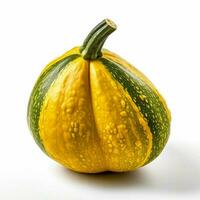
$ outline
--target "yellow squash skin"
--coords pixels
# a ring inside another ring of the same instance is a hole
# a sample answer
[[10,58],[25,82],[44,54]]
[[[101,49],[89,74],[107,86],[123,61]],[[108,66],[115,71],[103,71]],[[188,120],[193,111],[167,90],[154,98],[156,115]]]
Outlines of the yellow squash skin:
[[121,85],[114,81],[109,73],[105,69],[101,62],[97,61],[90,61],[90,79],[92,99],[93,111],[95,118],[96,125],[99,136],[101,143],[101,147],[105,156],[106,169],[112,171],[124,171],[136,169],[144,164],[150,153],[151,148],[152,144],[152,135],[148,126],[146,122],[142,117],[137,107],[133,102],[127,92],[124,91]]
[[[89,62],[80,57],[69,64],[68,68],[63,71],[49,89],[46,95],[42,108],[39,122],[40,134],[43,144],[48,155],[65,166],[75,171],[93,173],[104,171],[124,171],[136,169],[144,164],[150,153],[152,142],[152,136],[147,124],[141,115],[136,105],[131,100],[128,94],[124,91],[120,85],[115,82],[100,62],[96,61]],[[134,122],[131,118],[137,119]]]
[[41,111],[41,115],[39,123],[40,131],[40,135],[45,149],[51,157],[61,163],[65,166],[76,171],[93,172],[99,172],[105,170],[104,160],[98,136],[95,125],[90,95],[88,71],[89,73],[89,62],[84,60],[83,58],[79,58],[72,62],[71,62],[67,69],[63,71],[49,89],[47,94]]

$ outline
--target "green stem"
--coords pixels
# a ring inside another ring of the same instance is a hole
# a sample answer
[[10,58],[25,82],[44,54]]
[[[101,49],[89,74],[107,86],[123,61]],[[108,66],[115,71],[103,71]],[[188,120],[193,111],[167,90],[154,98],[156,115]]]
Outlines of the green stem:
[[84,59],[88,60],[92,60],[96,59],[102,55],[101,50],[104,43],[107,38],[111,33],[115,31],[117,27],[116,27],[115,23],[108,19],[105,19],[96,26],[88,35],[85,40],[83,44],[80,48],[80,51]]

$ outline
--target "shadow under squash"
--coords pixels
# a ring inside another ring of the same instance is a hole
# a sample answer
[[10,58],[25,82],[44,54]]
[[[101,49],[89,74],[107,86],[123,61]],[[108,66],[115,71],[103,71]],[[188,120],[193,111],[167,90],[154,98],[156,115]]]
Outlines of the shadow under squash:
[[107,189],[126,190],[151,190],[155,190],[160,192],[175,193],[187,193],[196,192],[200,191],[200,162],[197,157],[193,155],[193,151],[189,149],[185,149],[178,147],[172,146],[168,146],[167,151],[162,153],[162,156],[154,161],[150,164],[144,167],[132,172],[125,172],[121,173],[107,172],[96,174],[87,174],[77,173],[66,169],[62,167],[56,167],[56,175],[61,176],[66,180],[70,180],[71,182],[75,182],[84,186],[95,187]]

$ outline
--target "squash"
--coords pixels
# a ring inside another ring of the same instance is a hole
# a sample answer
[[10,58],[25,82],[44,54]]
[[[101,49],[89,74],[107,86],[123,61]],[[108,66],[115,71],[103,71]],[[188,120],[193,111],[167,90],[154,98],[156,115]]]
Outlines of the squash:
[[32,91],[29,102],[28,109],[28,125],[36,142],[39,146],[47,155],[67,168],[78,172],[89,173],[96,173],[106,171],[120,172],[134,170],[149,163],[157,157],[163,149],[169,137],[171,119],[169,110],[165,101],[154,86],[144,74],[116,54],[102,48],[106,39],[112,32],[116,30],[116,25],[110,19],[105,19],[92,30],[87,37],[81,47],[75,47],[50,63],[45,67],[38,79]]

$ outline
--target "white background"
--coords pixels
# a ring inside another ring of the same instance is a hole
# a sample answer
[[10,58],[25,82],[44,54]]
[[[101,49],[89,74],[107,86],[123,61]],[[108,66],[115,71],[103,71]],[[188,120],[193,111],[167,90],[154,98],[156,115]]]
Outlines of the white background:
[[[170,0],[166,1],[100,0],[65,1],[39,0],[30,1],[26,0],[0,0],[0,144],[0,200],[11,200],[58,200],[123,199],[200,199],[200,93],[200,2],[191,0],[185,1]],[[105,18],[110,18],[118,24],[118,29],[106,42],[105,47],[117,53],[132,63],[149,77],[166,99],[171,110],[172,116],[171,136],[167,145],[160,157],[150,164],[134,172],[121,174],[109,174],[87,175],[74,173],[65,169],[44,155],[34,142],[26,123],[26,114],[28,99],[34,83],[42,69],[47,63],[76,45],[80,45],[91,28]]]

